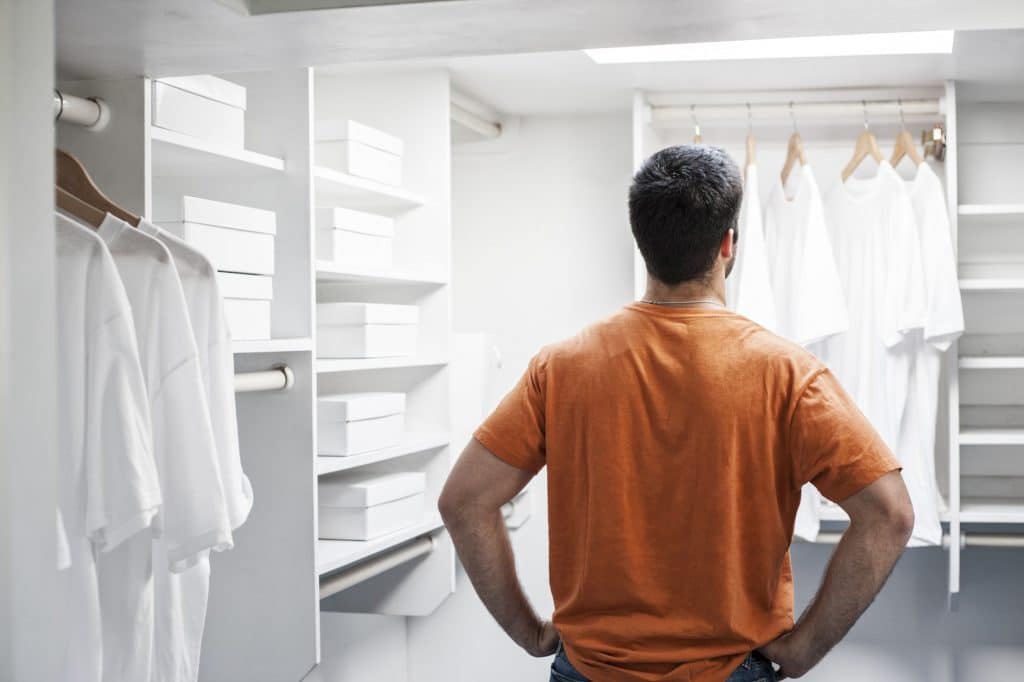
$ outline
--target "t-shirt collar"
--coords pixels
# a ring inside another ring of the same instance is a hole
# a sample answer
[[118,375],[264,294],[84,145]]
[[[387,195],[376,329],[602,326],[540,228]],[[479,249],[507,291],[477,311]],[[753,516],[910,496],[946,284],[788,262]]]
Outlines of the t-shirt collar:
[[125,229],[132,229],[128,224],[108,212],[103,221],[97,230],[98,235],[103,239],[106,244],[111,245],[118,239]]

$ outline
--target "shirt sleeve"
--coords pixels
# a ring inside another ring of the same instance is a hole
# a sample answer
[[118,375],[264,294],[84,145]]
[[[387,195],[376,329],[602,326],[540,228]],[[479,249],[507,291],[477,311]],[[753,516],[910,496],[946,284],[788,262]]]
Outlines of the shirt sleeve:
[[515,467],[534,473],[543,468],[546,462],[545,433],[545,378],[546,362],[540,353],[531,360],[526,371],[512,390],[507,394],[494,411],[475,432],[474,437],[498,458]]
[[805,387],[796,402],[789,431],[789,445],[795,473],[794,485],[798,487],[809,481],[826,497],[835,502],[840,502],[890,472],[900,470],[900,466],[880,436],[857,407],[830,371],[822,368]]
[[132,323],[125,313],[112,317],[92,332],[87,342],[84,453],[86,488],[86,532],[100,551],[110,551],[131,536],[150,525],[160,508],[162,499],[152,443],[151,416]]
[[912,329],[925,327],[926,303],[925,285],[921,255],[921,242],[909,195],[901,186],[893,201],[889,217],[889,239],[887,271],[885,275],[885,287],[883,332],[885,345],[890,348],[900,343],[904,334]]

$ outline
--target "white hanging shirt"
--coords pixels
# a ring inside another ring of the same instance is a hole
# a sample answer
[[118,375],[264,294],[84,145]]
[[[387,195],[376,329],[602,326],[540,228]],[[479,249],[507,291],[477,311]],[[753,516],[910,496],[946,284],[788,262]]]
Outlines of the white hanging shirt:
[[[120,554],[122,549],[137,538],[149,539],[148,529],[161,506],[161,494],[152,443],[150,411],[128,298],[114,262],[100,238],[91,230],[59,214],[56,219],[57,274],[58,426],[60,523],[67,541],[66,569],[58,572],[59,597],[69,616],[56,626],[54,650],[64,657],[63,679],[79,682],[98,682],[112,667],[133,673],[148,670],[148,652],[125,651],[105,661],[106,648],[123,649],[135,614],[152,612],[152,592],[144,587],[124,591],[119,601],[102,601],[100,591],[101,564]],[[149,567],[148,556],[141,568]]]
[[830,242],[820,193],[810,166],[805,165],[791,172],[785,188],[777,177],[769,196],[765,211],[765,244],[775,302],[778,334],[804,347],[847,330],[848,321],[845,301]]
[[911,376],[906,408],[900,430],[898,451],[906,454],[903,475],[910,489],[915,510],[915,526],[909,545],[914,546],[942,544],[942,532],[939,515],[940,499],[937,488],[935,465],[936,432],[942,359],[943,354],[964,330],[964,320],[949,218],[941,181],[929,165],[923,164],[917,167],[916,177],[907,183],[918,229],[924,274],[926,313],[923,332],[913,335]]
[[[775,179],[765,210],[765,243],[777,321],[776,333],[819,354],[822,340],[845,331],[848,325],[845,299],[836,267],[819,189],[810,166],[804,165],[791,172],[784,187],[780,176]],[[810,483],[802,488],[794,530],[795,535],[809,541],[816,540],[820,527],[818,509],[821,503],[821,495]]]
[[726,282],[727,299],[730,309],[750,319],[771,331],[776,329],[775,299],[772,292],[771,276],[769,271],[759,197],[757,168],[754,164],[747,166],[743,198],[739,218],[737,250],[733,269]]
[[[250,482],[242,470],[239,447],[234,387],[234,363],[230,337],[214,269],[206,257],[193,247],[149,222],[142,219],[139,229],[161,241],[171,254],[180,278],[199,355],[200,364],[217,450],[222,485],[225,493],[230,524],[233,531],[244,523],[251,509],[253,498]],[[204,553],[197,564],[181,573],[179,577],[185,616],[179,641],[184,653],[175,667],[182,673],[181,681],[198,679],[200,653],[209,595],[210,569],[208,553]]]
[[[187,680],[196,662],[187,645],[187,633],[196,614],[189,597],[183,593],[181,573],[204,564],[205,551],[231,549],[233,542],[214,435],[196,345],[180,280],[169,252],[159,241],[109,215],[98,230],[113,255],[131,303],[153,420],[153,439],[164,502],[158,521],[160,536],[152,545],[155,618],[152,680]],[[125,576],[126,583],[136,576]]]

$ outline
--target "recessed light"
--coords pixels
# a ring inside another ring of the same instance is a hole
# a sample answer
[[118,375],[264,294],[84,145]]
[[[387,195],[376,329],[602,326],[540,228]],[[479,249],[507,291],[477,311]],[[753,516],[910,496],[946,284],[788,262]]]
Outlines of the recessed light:
[[950,54],[953,48],[954,30],[861,34],[693,43],[670,44],[583,50],[594,62],[601,64],[642,63],[687,61],[743,60],[882,55],[933,54]]

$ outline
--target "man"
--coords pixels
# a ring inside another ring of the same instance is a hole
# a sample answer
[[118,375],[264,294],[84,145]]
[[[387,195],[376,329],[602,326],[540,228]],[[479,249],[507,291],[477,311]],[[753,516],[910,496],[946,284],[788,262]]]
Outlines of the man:
[[[883,586],[911,532],[914,517],[896,460],[829,371],[812,355],[725,308],[725,283],[737,246],[736,226],[742,191],[739,170],[722,150],[704,145],[667,148],[649,158],[634,178],[629,195],[630,223],[649,275],[644,299],[534,356],[521,380],[474,435],[447,482],[438,504],[463,564],[482,601],[511,638],[533,656],[556,654],[550,680],[741,682],[775,679],[774,662],[780,678],[803,676],[845,635]],[[536,616],[520,586],[500,509],[545,465],[548,469],[551,585],[555,608],[552,624]],[[788,552],[802,484],[809,481],[848,512],[851,521],[833,555],[815,599],[794,626],[792,576]]]

